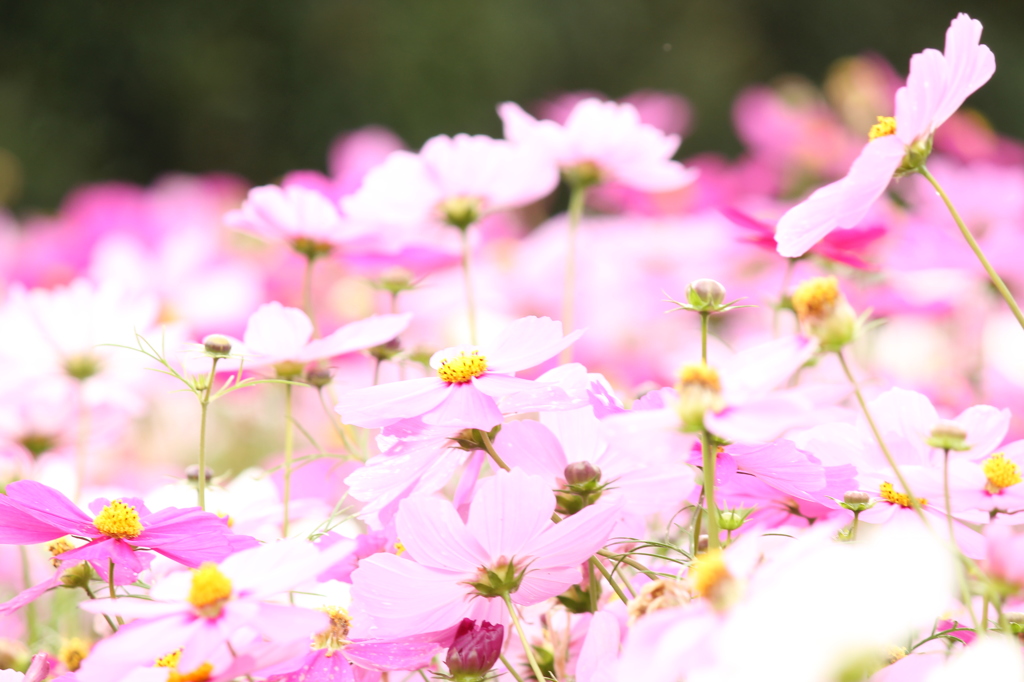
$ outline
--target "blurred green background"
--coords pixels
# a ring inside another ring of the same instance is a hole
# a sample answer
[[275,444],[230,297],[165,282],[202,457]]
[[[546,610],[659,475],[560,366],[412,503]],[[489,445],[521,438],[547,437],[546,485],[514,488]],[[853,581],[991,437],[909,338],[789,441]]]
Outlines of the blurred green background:
[[1024,2],[1013,0],[438,0],[0,0],[0,184],[7,183],[0,200],[22,210],[53,208],[75,184],[117,178],[146,183],[167,170],[236,172],[256,182],[267,182],[294,168],[322,168],[328,143],[340,131],[375,122],[393,128],[415,148],[432,134],[464,132],[501,134],[494,106],[505,99],[527,103],[563,90],[596,89],[616,98],[642,88],[668,89],[686,95],[694,106],[698,125],[680,155],[713,149],[733,154],[739,151],[729,116],[731,102],[742,86],[794,71],[819,82],[835,58],[870,50],[884,55],[904,74],[909,56],[927,46],[942,48],[945,28],[958,11],[965,11],[985,23],[984,41],[996,52],[996,77],[971,100],[1001,130],[1024,138]]

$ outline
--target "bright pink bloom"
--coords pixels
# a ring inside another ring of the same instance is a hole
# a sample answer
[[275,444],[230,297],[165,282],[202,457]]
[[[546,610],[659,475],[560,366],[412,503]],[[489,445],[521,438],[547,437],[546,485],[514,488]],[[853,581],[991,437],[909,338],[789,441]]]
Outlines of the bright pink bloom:
[[0,544],[31,544],[52,541],[69,535],[89,540],[87,544],[56,555],[61,560],[88,560],[100,576],[106,578],[110,560],[115,564],[115,581],[121,584],[133,582],[138,573],[147,567],[152,557],[137,550],[152,550],[184,565],[195,567],[206,561],[219,561],[237,550],[256,543],[251,537],[233,535],[224,520],[197,507],[184,509],[170,507],[151,513],[139,498],[126,498],[118,500],[97,499],[90,504],[90,509],[96,516],[92,519],[60,492],[34,481],[17,481],[7,486],[5,495],[0,496]]
[[368,634],[378,637],[395,637],[436,632],[441,639],[450,636],[464,617],[508,625],[505,607],[494,593],[485,597],[471,584],[489,580],[487,570],[501,576],[513,602],[526,606],[554,596],[581,580],[580,565],[604,545],[620,512],[617,506],[599,502],[555,524],[550,520],[556,503],[549,485],[542,479],[515,469],[481,481],[465,522],[449,501],[418,496],[403,501],[396,519],[398,535],[407,551],[401,556],[380,553],[364,560],[352,575],[355,634]]
[[667,135],[654,126],[642,123],[637,109],[631,104],[601,101],[593,97],[578,102],[562,125],[549,120],[536,120],[515,103],[507,102],[499,106],[499,114],[503,120],[505,137],[511,141],[545,151],[559,168],[566,171],[588,164],[601,181],[615,181],[629,187],[650,192],[665,192],[679,189],[693,182],[698,173],[671,159],[680,145],[679,135]]
[[561,322],[531,316],[514,321],[493,343],[479,347],[467,346],[452,347],[435,353],[430,360],[430,367],[437,371],[437,376],[397,382],[354,390],[342,396],[335,408],[347,423],[369,428],[386,426],[404,419],[419,417],[425,424],[489,430],[503,421],[503,413],[511,413],[575,407],[575,403],[558,385],[515,378],[514,373],[532,367],[554,356],[582,336],[582,329],[563,337]]
[[961,12],[947,30],[944,54],[930,48],[912,56],[907,84],[897,92],[895,106],[895,131],[875,137],[865,147],[845,178],[817,190],[810,197],[787,212],[779,222],[776,236],[779,254],[788,257],[800,257],[825,235],[838,227],[848,228],[857,225],[880,196],[909,153],[926,154],[931,136],[961,105],[967,97],[989,80],[995,69],[994,56],[987,46],[980,44],[982,24]]
[[[329,617],[322,612],[270,602],[284,598],[289,591],[302,589],[313,584],[316,577],[342,557],[347,548],[343,543],[322,551],[306,540],[284,540],[239,552],[227,558],[218,566],[206,563],[198,572],[177,572],[155,585],[148,600],[124,598],[87,601],[80,606],[86,611],[139,619],[97,645],[87,658],[77,675],[82,682],[105,682],[138,666],[149,665],[157,658],[181,648],[182,652],[178,668],[190,672],[208,661],[229,642],[236,650],[251,643],[277,644],[305,643],[309,637],[329,627]],[[285,645],[278,661],[263,660],[264,667],[292,658],[296,654]]]
[[402,151],[392,152],[381,165],[370,171],[358,192],[343,200],[344,211],[355,219],[376,224],[419,226],[432,223],[458,224],[451,217],[453,210],[469,218],[467,225],[489,213],[527,205],[549,194],[558,183],[557,172],[536,151],[481,135],[458,134],[453,138],[442,135],[429,139],[418,154]]

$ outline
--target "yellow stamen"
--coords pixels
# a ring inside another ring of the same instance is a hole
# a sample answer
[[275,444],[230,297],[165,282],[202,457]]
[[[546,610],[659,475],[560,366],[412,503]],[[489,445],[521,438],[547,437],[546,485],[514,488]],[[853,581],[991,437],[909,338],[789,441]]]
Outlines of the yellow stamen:
[[205,682],[211,678],[213,667],[210,663],[204,663],[190,673],[182,673],[177,670],[183,649],[179,649],[155,660],[154,667],[167,668],[171,669],[170,673],[167,679],[168,682]]
[[396,541],[394,546],[395,548],[395,552],[397,556],[401,556],[406,550],[406,548],[402,542],[399,540]]
[[204,617],[215,618],[220,615],[225,601],[229,599],[232,593],[232,583],[219,569],[216,564],[208,562],[193,572],[192,583],[188,599]]
[[716,370],[703,363],[693,364],[683,366],[679,373],[679,381],[680,389],[695,386],[705,388],[715,393],[721,393],[721,386],[719,376]]
[[[883,499],[891,503],[905,508],[909,508],[913,506],[908,495],[904,493],[896,492],[892,484],[888,482],[883,482],[880,486],[880,493]],[[923,498],[917,498],[917,501],[920,506],[927,504],[927,500]]]
[[103,508],[101,512],[94,519],[94,526],[102,533],[110,537],[125,539],[134,539],[141,535],[144,530],[134,506],[130,506],[119,500],[115,500]]
[[55,557],[60,554],[71,550],[75,547],[65,538],[61,538],[50,543],[47,548],[52,557],[51,562],[54,567],[59,567],[61,560]]
[[800,320],[823,318],[830,313],[841,296],[837,280],[834,276],[807,279],[800,284],[794,292],[791,299],[794,310]]
[[689,582],[694,593],[710,600],[723,583],[732,577],[724,560],[724,553],[721,548],[715,548],[705,553],[697,556],[689,568]]
[[456,357],[443,361],[437,371],[439,378],[450,384],[461,384],[470,382],[474,378],[481,376],[487,369],[486,358],[474,350],[468,355],[463,351]]
[[76,637],[73,637],[64,641],[61,646],[57,655],[58,660],[71,672],[75,672],[80,668],[82,661],[86,658],[90,651],[91,645],[86,641]]
[[878,116],[877,119],[878,122],[871,127],[868,134],[869,139],[873,140],[882,137],[896,134],[896,120],[894,117],[882,116]]
[[351,625],[351,619],[344,608],[333,606],[329,606],[319,609],[330,617],[330,626],[325,630],[313,636],[313,649],[327,649],[327,656],[349,644],[348,636]]
[[1006,458],[1004,453],[997,453],[986,459],[982,465],[982,469],[988,480],[986,490],[991,494],[998,494],[1004,489],[1022,482],[1022,478],[1018,467],[1016,463]]

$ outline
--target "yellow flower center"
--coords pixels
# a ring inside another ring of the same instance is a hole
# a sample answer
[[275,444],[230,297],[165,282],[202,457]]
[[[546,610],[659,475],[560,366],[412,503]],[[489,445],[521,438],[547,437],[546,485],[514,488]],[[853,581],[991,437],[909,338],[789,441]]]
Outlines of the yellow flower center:
[[986,490],[991,494],[999,494],[1006,488],[1021,483],[1022,479],[1019,469],[1016,463],[1006,458],[1004,453],[997,453],[986,459],[982,465],[982,469],[988,480]]
[[176,670],[181,657],[182,649],[179,649],[165,656],[158,658],[154,663],[154,667],[165,668],[170,668],[171,670],[167,680],[170,682],[205,682],[211,678],[213,667],[210,663],[204,663],[190,673],[182,673]]
[[439,378],[450,384],[461,384],[470,382],[472,378],[480,377],[487,369],[486,358],[474,350],[468,355],[464,352],[460,352],[459,356],[443,361],[437,371]]
[[704,388],[714,393],[721,393],[721,386],[719,376],[716,370],[703,363],[693,364],[683,366],[679,373],[679,381],[680,389],[691,387],[699,387]]
[[399,540],[397,540],[394,545],[396,556],[401,556],[406,550],[405,545]]
[[[880,493],[882,498],[887,501],[905,508],[909,508],[913,506],[908,495],[904,493],[896,492],[892,484],[888,482],[883,482],[880,486]],[[917,498],[918,504],[922,506],[927,504],[927,500],[923,498]]]
[[792,296],[792,305],[799,319],[804,320],[824,317],[830,313],[841,296],[837,280],[834,276],[812,278],[803,282],[797,287]]
[[896,134],[896,120],[894,117],[882,116],[878,116],[877,119],[878,122],[871,127],[868,134],[869,139],[873,140],[882,137]]
[[232,593],[232,583],[219,569],[216,564],[208,562],[193,572],[192,583],[188,599],[196,608],[199,613],[207,618],[215,618],[220,615],[224,602],[229,599]]
[[82,662],[90,652],[91,647],[88,642],[77,637],[73,637],[63,642],[57,655],[58,660],[65,665],[69,672],[76,672],[80,667]]
[[697,556],[689,568],[689,580],[694,593],[704,598],[711,599],[718,588],[731,577],[724,559],[724,553],[720,548],[716,548]]
[[330,617],[330,627],[314,636],[313,649],[327,649],[327,657],[335,651],[344,647],[349,643],[348,636],[351,625],[351,619],[344,608],[329,606],[320,609]]
[[125,539],[134,539],[143,533],[144,529],[140,521],[140,517],[134,507],[126,504],[120,500],[115,500],[103,508],[99,515],[94,518],[94,526],[102,533],[110,537]]

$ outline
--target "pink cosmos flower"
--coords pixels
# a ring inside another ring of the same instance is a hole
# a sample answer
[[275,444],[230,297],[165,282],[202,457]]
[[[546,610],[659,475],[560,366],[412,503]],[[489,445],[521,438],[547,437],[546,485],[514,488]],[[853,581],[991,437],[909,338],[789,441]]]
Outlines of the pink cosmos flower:
[[[991,513],[998,512],[1013,513],[1024,510],[1024,480],[1021,475],[1024,470],[1024,441],[1017,441],[1006,445],[982,461],[967,461],[959,458],[950,462],[949,470],[951,505],[954,511],[976,509]],[[936,490],[932,494],[941,492]]]
[[515,103],[507,102],[499,106],[499,114],[503,121],[505,137],[513,142],[544,151],[563,172],[583,171],[601,181],[615,181],[629,187],[650,192],[665,192],[679,189],[693,182],[698,173],[671,159],[680,145],[679,135],[667,135],[654,126],[642,123],[636,107],[628,103],[603,102],[595,98],[588,98],[577,103],[563,125],[547,120],[536,120]]
[[271,602],[280,599],[289,592],[312,584],[316,576],[339,560],[348,548],[339,543],[322,552],[306,540],[285,540],[238,552],[219,564],[205,563],[197,571],[173,573],[152,588],[149,600],[123,598],[94,600],[80,604],[85,611],[139,619],[97,644],[77,673],[81,682],[106,682],[139,666],[152,665],[154,660],[180,648],[179,670],[192,671],[208,662],[229,642],[236,650],[259,641],[281,646],[281,655],[276,661],[263,659],[264,668],[296,656],[295,647],[283,646],[292,643],[305,643],[312,634],[324,630],[330,623],[326,613]]
[[582,335],[581,329],[563,337],[561,322],[531,316],[514,321],[493,343],[482,346],[457,346],[440,351],[431,356],[430,367],[437,371],[437,376],[398,382],[354,390],[342,396],[335,408],[347,423],[369,428],[387,426],[402,420],[419,417],[425,424],[489,430],[503,421],[503,414],[549,409],[565,409],[576,405],[566,393],[555,385],[515,378],[515,372],[530,368],[556,355]]
[[442,135],[429,139],[418,154],[402,151],[392,152],[383,163],[368,173],[359,191],[342,201],[345,212],[354,219],[376,224],[417,226],[441,223],[465,227],[487,214],[529,204],[549,194],[558,182],[557,173],[537,151],[480,135],[459,134],[453,138]]
[[[323,338],[313,339],[313,325],[307,314],[299,309],[284,306],[278,302],[271,302],[258,308],[249,319],[242,343],[232,343],[232,356],[218,363],[218,371],[237,371],[239,364],[238,356],[244,357],[244,368],[274,367],[280,375],[294,375],[300,373],[305,365],[318,360],[331,358],[386,343],[405,330],[412,317],[410,313],[374,316],[345,325]],[[209,368],[209,358],[202,356],[189,365],[194,369]]]
[[517,469],[481,481],[464,522],[450,501],[418,496],[402,501],[396,520],[398,535],[407,551],[402,556],[378,554],[363,560],[352,576],[355,634],[387,638],[438,632],[439,641],[450,636],[464,617],[508,625],[507,613],[498,595],[507,592],[514,604],[531,605],[559,594],[582,578],[579,566],[604,545],[621,510],[615,505],[599,502],[555,524],[551,520],[556,501],[547,482]]
[[928,49],[912,57],[906,86],[896,91],[895,118],[881,120],[871,131],[871,140],[853,163],[845,178],[817,190],[804,201],[788,211],[779,221],[776,236],[779,254],[788,257],[799,257],[836,227],[848,228],[857,225],[884,191],[893,177],[909,157],[908,171],[916,169],[930,150],[931,137],[937,128],[956,112],[967,97],[989,80],[995,69],[994,56],[987,46],[980,44],[982,24],[962,12],[952,22],[947,32],[944,52]]
[[187,566],[196,567],[207,561],[219,561],[237,550],[255,544],[253,538],[233,535],[224,520],[198,508],[179,509],[173,507],[151,512],[139,498],[125,498],[111,501],[102,498],[91,502],[90,509],[96,517],[91,518],[60,492],[34,481],[17,481],[7,486],[5,495],[0,496],[0,544],[31,544],[53,541],[68,535],[89,540],[87,544],[56,555],[60,560],[84,560],[89,562],[101,577],[106,579],[110,560],[115,564],[115,583],[122,584],[133,582],[138,574],[147,567],[152,557],[141,550],[151,550]]
[[297,251],[309,257],[324,255],[337,247],[372,238],[372,230],[364,225],[344,219],[335,204],[321,193],[298,185],[283,187],[268,185],[251,189],[241,208],[231,211],[224,216],[225,223],[232,227],[253,232],[267,239],[285,241]]

